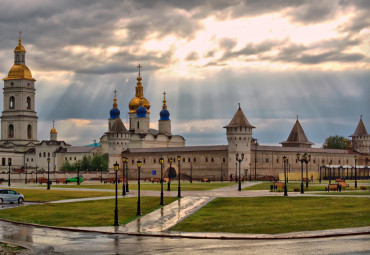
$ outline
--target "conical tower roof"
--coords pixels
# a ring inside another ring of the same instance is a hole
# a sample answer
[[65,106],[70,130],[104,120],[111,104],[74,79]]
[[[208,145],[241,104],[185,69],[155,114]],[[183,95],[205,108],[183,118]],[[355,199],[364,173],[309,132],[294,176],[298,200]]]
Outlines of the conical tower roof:
[[308,140],[304,131],[297,117],[296,123],[291,131],[289,136],[287,140],[280,143],[284,146],[282,147],[312,147],[310,146],[314,144]]
[[247,127],[256,128],[250,124],[247,119],[245,115],[241,109],[239,104],[239,107],[233,118],[228,125],[223,128],[234,127]]
[[368,135],[367,131],[364,124],[362,120],[362,116],[361,114],[360,120],[354,134],[353,133],[350,137],[361,135]]
[[112,126],[110,131],[113,132],[127,132],[127,130],[122,121],[119,116],[114,122]]

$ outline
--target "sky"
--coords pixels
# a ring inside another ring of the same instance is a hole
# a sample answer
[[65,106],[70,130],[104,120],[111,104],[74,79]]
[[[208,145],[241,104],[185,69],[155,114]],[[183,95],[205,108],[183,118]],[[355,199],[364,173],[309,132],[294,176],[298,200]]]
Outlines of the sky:
[[172,133],[184,136],[188,145],[227,144],[224,126],[228,124],[237,110],[239,102],[250,123],[256,127],[252,134],[261,144],[276,145],[286,140],[298,116],[309,140],[319,148],[328,136],[339,135],[346,137],[354,133],[361,114],[366,127],[370,129],[370,1],[280,0],[174,0],[170,1],[160,0],[125,1],[119,0],[38,0],[26,1],[2,0],[0,11],[0,76],[5,78],[13,63],[13,51],[18,41],[18,32],[22,30],[22,42],[27,51],[26,62],[36,80],[36,110],[39,118],[38,140],[49,139],[49,133],[54,119],[59,139],[74,145],[85,145],[99,139],[108,129],[109,112],[112,107],[115,88],[122,120],[127,124],[128,103],[134,97],[138,64],[142,65],[141,73],[145,96],[151,103],[151,128],[157,128],[164,90],[172,124]]

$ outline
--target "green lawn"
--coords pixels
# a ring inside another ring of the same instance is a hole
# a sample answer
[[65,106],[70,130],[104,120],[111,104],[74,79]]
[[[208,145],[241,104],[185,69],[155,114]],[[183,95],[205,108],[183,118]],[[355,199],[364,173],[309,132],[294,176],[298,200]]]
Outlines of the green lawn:
[[30,189],[23,189],[15,188],[14,190],[24,195],[25,199],[25,201],[38,201],[42,202],[69,199],[82,198],[93,197],[110,196],[116,194],[113,192],[108,192],[110,191],[105,192],[101,191],[78,191],[62,190]]
[[[323,182],[320,184],[319,182],[309,183],[309,187],[307,189],[306,187],[306,183],[304,183],[304,190],[307,191],[325,191],[325,187],[327,187],[329,183],[326,181],[327,182]],[[243,190],[270,190],[270,186],[273,185],[273,182],[265,182],[244,188]],[[300,182],[291,182],[287,183],[288,192],[293,192],[295,188],[300,190],[301,184]],[[349,183],[350,187],[348,188],[342,189],[345,190],[356,190],[354,187],[354,183],[351,182]],[[283,188],[279,188],[281,189],[274,190],[274,192],[283,192]],[[337,182],[333,181],[332,183],[333,185]],[[361,185],[358,185],[358,190]]]
[[370,198],[324,197],[260,197],[258,198],[218,198],[210,202],[204,207],[194,214],[190,216],[171,229],[173,231],[198,232],[222,232],[245,233],[260,233],[273,234],[300,231],[308,231],[339,228],[345,228],[365,226],[370,226]]
[[[217,182],[205,183],[195,182],[193,183],[185,182],[181,184],[181,191],[198,191],[215,189],[235,185],[235,183],[225,182]],[[94,184],[82,183],[81,185],[71,184],[67,184],[53,185],[53,187],[60,188],[74,188],[97,189],[115,189],[115,184]],[[160,191],[161,188],[159,183],[141,182],[140,186],[141,190],[147,190]],[[129,183],[129,190],[137,190],[138,188],[137,183]],[[176,191],[178,186],[178,182],[171,182],[171,191]],[[164,191],[168,190],[167,189],[167,183],[163,183]],[[117,186],[121,190],[122,188],[122,182]]]
[[324,195],[369,195],[370,197],[370,192],[368,191],[344,191],[342,192],[327,192],[319,193],[317,194]]
[[[52,226],[76,227],[91,226],[112,226],[114,219],[114,213],[115,199],[109,199],[107,200],[92,201],[69,203],[33,205],[1,210],[0,213],[0,218],[16,221]],[[137,198],[121,198],[118,200],[119,220],[120,224],[126,224],[136,218]],[[160,197],[141,197],[141,208],[143,215],[160,208]],[[172,197],[165,197],[165,204],[169,204],[177,199]]]

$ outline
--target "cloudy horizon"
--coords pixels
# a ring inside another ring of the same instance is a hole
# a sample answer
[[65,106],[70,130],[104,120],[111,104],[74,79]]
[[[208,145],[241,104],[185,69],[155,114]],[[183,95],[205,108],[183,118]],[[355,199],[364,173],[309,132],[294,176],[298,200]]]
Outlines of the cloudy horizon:
[[256,0],[153,1],[85,0],[81,1],[65,0],[57,1],[45,0],[19,1],[3,0],[0,12],[0,74],[4,79],[13,64],[13,51],[18,41],[18,31],[22,31],[22,42],[27,51],[26,62],[36,80],[36,110],[39,118],[38,133],[39,140],[49,139],[49,132],[55,119],[59,139],[74,145],[90,144],[101,137],[108,128],[107,120],[113,101],[113,92],[116,88],[121,117],[127,123],[128,102],[134,97],[138,63],[142,65],[141,73],[143,78],[144,94],[151,104],[151,128],[157,128],[164,90],[171,117],[173,134],[184,135],[187,145],[218,144],[227,144],[224,127],[231,120],[237,109],[239,102],[250,123],[256,127],[253,131],[253,137],[258,139],[260,144],[278,144],[287,139],[296,119],[297,114],[309,140],[319,148],[328,136],[337,135],[347,137],[355,131],[361,114],[366,127],[370,127],[369,104],[370,86],[370,1],[322,1]]

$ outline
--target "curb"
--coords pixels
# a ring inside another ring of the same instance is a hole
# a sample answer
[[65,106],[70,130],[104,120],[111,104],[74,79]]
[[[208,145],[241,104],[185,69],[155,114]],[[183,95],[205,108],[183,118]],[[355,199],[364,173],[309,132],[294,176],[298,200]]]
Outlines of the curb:
[[76,228],[58,227],[42,225],[30,223],[11,221],[13,220],[0,219],[0,221],[20,225],[31,226],[33,227],[44,228],[74,232],[95,233],[111,235],[126,235],[133,236],[156,237],[176,238],[199,239],[234,240],[283,240],[302,239],[323,238],[338,237],[347,236],[362,235],[366,235],[370,234],[370,231],[362,231],[351,233],[338,233],[317,235],[297,236],[288,236],[284,237],[277,235],[265,236],[262,233],[261,236],[246,237],[240,236],[222,236],[224,235],[216,236],[199,236],[183,234],[176,231],[177,234],[171,233],[158,234],[152,233],[138,233],[116,232],[111,232],[95,230],[79,229]]

